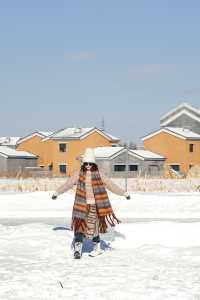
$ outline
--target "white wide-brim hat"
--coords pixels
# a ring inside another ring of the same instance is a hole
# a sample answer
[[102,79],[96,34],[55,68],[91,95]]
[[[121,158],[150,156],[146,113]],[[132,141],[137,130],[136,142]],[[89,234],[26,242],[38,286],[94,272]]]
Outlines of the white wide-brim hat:
[[84,163],[95,163],[95,154],[93,149],[91,148],[87,148],[85,151],[82,161]]

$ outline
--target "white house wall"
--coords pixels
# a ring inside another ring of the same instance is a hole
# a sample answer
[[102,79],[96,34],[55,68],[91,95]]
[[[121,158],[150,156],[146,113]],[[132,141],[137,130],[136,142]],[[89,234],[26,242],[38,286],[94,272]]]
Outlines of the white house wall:
[[[108,176],[112,178],[117,177],[124,177],[128,174],[128,177],[136,177],[139,175],[143,176],[146,175],[155,176],[161,174],[161,173],[163,169],[164,161],[150,160],[146,160],[140,159],[134,156],[129,154],[127,158],[127,152],[125,152],[110,160],[98,159],[98,164],[100,169]],[[115,172],[114,169],[114,165],[121,165],[119,164],[132,165],[138,165],[138,171],[124,172],[123,171],[119,172]]]
[[0,174],[2,172],[6,172],[7,170],[7,158],[5,157],[0,156]]
[[37,160],[35,159],[25,159],[21,158],[23,159],[15,158],[8,158],[7,161],[7,171],[10,172],[15,171],[22,170],[26,167],[36,167],[37,165]]

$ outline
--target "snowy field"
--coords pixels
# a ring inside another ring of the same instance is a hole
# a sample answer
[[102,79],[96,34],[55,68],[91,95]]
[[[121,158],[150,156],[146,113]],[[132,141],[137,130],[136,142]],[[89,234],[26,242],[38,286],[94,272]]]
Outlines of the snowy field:
[[121,300],[163,300],[170,299],[182,300],[187,299],[200,300],[200,193],[194,193],[148,193],[135,193],[130,200],[110,194],[110,198],[116,214],[123,222],[107,234],[102,236],[101,245],[105,252],[96,258],[89,257],[88,253],[91,249],[91,245],[87,240],[84,246],[84,252],[81,260],[74,260],[71,245],[73,235],[70,229],[70,219],[74,196],[73,192],[68,192],[55,201],[51,200],[51,192],[37,192],[33,193],[0,193],[0,300],[25,300],[29,299],[54,300],[70,299]]

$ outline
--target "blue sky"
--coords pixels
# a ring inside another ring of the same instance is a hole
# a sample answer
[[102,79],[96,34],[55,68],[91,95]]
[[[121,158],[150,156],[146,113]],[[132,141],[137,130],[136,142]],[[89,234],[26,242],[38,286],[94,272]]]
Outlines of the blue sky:
[[83,126],[81,127],[101,126],[102,116],[105,120],[105,126],[108,131],[126,141],[132,140],[138,142],[140,137],[158,128],[160,117],[182,102],[187,102],[200,109],[200,80],[199,76],[200,58],[200,20],[199,16],[200,6],[200,1],[158,0],[123,1],[113,0],[79,0],[75,1],[61,0],[36,0],[32,1],[22,0],[0,0],[0,99],[1,103],[0,136],[23,136],[35,130],[55,130],[66,127]]

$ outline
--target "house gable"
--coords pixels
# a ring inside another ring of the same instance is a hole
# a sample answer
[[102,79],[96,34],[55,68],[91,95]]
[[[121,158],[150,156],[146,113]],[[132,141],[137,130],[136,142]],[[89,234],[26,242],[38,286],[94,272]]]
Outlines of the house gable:
[[42,137],[39,135],[35,134],[31,137],[27,139],[26,139],[17,145],[17,150],[26,151],[27,151],[34,154],[38,156],[38,165],[43,164],[43,145],[41,141],[42,141]]
[[40,135],[36,134],[35,134],[30,137],[26,139],[25,139],[19,143],[17,145],[17,149],[21,149],[20,150],[24,148],[26,148],[26,149],[30,147],[31,149],[36,147],[36,149],[41,142],[42,141],[42,137]]
[[92,131],[81,139],[80,140],[80,144],[84,149],[84,150],[88,147],[94,148],[104,146],[110,146],[110,140],[99,132],[95,130]]
[[165,115],[160,119],[160,123],[161,127],[167,127],[165,126],[176,127],[180,127],[187,128],[195,132],[200,133],[200,110],[194,108],[188,104],[187,103],[183,103],[176,108]]
[[170,120],[170,122],[168,123],[170,127],[180,127],[190,129],[192,131],[200,134],[200,122],[199,120],[194,118],[195,117],[190,115],[190,114],[186,112],[182,112],[182,113],[176,116],[176,118]]
[[100,130],[97,128],[93,128],[92,130],[81,137],[81,139],[83,139],[87,137],[89,135],[95,132],[101,135],[108,140],[111,141],[119,142],[121,140],[110,135],[105,132]]
[[52,132],[44,132],[36,131],[26,136],[21,138],[17,141],[17,145],[21,145],[20,144],[29,140],[35,137],[40,137],[38,138],[42,139],[47,136],[47,135],[51,133]]
[[200,135],[194,132],[189,130],[189,129],[174,127],[165,127],[153,132],[142,138],[143,142],[152,138],[153,137],[162,133],[166,133],[166,134],[174,136],[180,139],[187,140],[200,140]]

